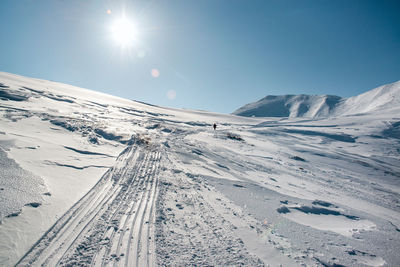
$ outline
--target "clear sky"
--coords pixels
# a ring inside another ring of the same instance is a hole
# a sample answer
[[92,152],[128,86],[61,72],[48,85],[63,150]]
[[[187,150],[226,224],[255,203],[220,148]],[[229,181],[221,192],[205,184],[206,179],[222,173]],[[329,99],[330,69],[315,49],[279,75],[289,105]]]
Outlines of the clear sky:
[[[198,109],[229,113],[247,103],[255,101],[267,95],[294,94],[329,94],[347,97],[359,94],[384,84],[400,80],[400,1],[374,0],[334,0],[330,1],[282,0],[157,0],[151,1],[83,0],[0,0],[0,70],[27,76],[62,82],[127,98],[164,106]],[[128,45],[123,46],[114,38],[113,25],[123,14],[135,26],[136,34]]]

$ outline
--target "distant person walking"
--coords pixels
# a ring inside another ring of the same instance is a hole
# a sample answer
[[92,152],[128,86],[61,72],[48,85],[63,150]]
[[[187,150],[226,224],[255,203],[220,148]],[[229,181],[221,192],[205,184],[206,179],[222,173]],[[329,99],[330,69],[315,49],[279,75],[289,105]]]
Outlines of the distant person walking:
[[217,126],[215,122],[213,125],[214,132],[215,131]]

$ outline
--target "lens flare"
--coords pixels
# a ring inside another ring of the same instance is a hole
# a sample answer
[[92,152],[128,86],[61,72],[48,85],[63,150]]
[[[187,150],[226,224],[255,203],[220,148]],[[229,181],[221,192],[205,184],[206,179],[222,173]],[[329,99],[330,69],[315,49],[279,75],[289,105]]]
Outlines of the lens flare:
[[167,98],[170,100],[174,100],[176,97],[176,91],[174,90],[169,90],[167,93]]
[[137,52],[137,57],[140,58],[144,58],[146,55],[146,51],[142,49]]
[[159,77],[160,73],[158,69],[152,69],[151,72],[152,77],[157,78]]

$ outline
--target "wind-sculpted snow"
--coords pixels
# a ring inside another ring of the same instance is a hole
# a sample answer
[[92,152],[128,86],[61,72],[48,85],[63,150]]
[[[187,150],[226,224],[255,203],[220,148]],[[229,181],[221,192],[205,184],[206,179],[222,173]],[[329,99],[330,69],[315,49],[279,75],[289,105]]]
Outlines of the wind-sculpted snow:
[[26,95],[16,92],[12,92],[8,90],[0,89],[0,98],[4,100],[19,101],[24,101],[28,99],[30,97]]
[[389,122],[389,125],[387,129],[383,130],[382,135],[385,137],[400,139],[400,121],[395,121],[397,122]]
[[98,155],[110,157],[114,157],[112,156],[107,154],[95,152],[83,150],[78,149],[66,146],[64,146],[65,148],[81,154],[92,155]]
[[98,144],[99,142],[99,138],[103,138],[107,140],[118,141],[124,143],[128,140],[123,140],[123,136],[116,134],[100,128],[96,128],[96,124],[91,121],[83,121],[78,119],[68,118],[58,118],[50,120],[50,123],[68,130],[72,132],[78,131],[84,136],[86,136],[91,143]]
[[[398,139],[399,120],[395,105],[386,96],[396,92],[396,85],[379,89],[373,94],[383,103],[392,103],[391,110],[384,105],[367,106],[368,113],[325,118],[341,100],[334,97],[319,98],[321,106],[304,96],[302,105],[293,96],[289,114],[301,116],[316,115],[320,118],[249,118],[202,111],[171,109],[119,98],[63,84],[0,73],[0,89],[10,94],[27,96],[22,102],[0,97],[0,150],[4,167],[0,182],[0,202],[18,204],[6,212],[0,225],[0,266],[171,266],[398,266],[400,262],[398,251],[400,244],[400,150]],[[18,198],[18,190],[35,193]]]
[[82,170],[88,168],[109,168],[108,166],[98,165],[92,165],[78,166],[67,164],[63,164],[61,163],[48,161],[47,163],[50,165],[53,164],[57,166],[71,168],[79,170]]
[[346,134],[331,134],[322,132],[305,130],[289,129],[287,129],[283,132],[298,134],[302,135],[319,136],[334,140],[343,142],[347,142],[354,143],[356,140],[356,138]]
[[[318,200],[316,200],[312,202],[313,205],[317,205],[325,207],[332,207],[334,206],[333,204],[326,201]],[[336,207],[337,209],[337,206],[335,206]]]
[[47,190],[41,178],[23,169],[13,160],[8,158],[6,152],[3,150],[1,142],[0,145],[0,199],[0,224],[5,217],[14,217],[19,215],[24,206],[38,207],[43,202],[43,195]]
[[[300,207],[295,206],[291,208],[302,212],[306,214],[325,215],[343,216],[351,220],[359,220],[359,217],[351,215],[342,214],[342,213],[336,210],[312,206],[298,206]],[[290,213],[290,209],[288,209],[288,208],[284,206],[279,208],[276,210],[280,213]],[[312,202],[315,203],[315,201]]]
[[114,140],[118,141],[124,137],[117,135],[113,134],[115,133],[110,133],[105,131],[102,129],[97,128],[93,130],[95,131],[94,132],[98,135],[108,140]]

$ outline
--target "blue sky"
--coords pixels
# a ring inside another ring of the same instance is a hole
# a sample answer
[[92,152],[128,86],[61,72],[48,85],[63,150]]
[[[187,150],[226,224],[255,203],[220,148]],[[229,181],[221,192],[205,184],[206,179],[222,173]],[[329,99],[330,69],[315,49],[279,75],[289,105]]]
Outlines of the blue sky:
[[[400,80],[400,1],[337,0],[331,1],[275,0],[156,0],[152,1],[84,0],[2,0],[0,4],[0,71],[57,81],[158,105],[229,113],[241,106],[271,94],[329,94],[347,97],[356,95],[384,84]],[[132,47],[123,48],[111,38],[110,26],[123,12],[134,22],[139,33]],[[152,77],[152,69],[158,70],[159,77]]]

